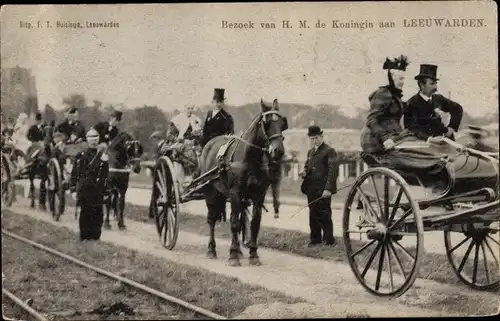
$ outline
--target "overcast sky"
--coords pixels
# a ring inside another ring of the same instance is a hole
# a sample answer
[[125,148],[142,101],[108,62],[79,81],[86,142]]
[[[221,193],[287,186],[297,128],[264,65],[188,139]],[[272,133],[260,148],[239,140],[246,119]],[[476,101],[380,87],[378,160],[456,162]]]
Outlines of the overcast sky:
[[[186,103],[202,105],[210,102],[214,87],[226,88],[227,104],[241,104],[258,101],[261,97],[269,101],[277,97],[283,102],[314,104],[324,103],[341,105],[345,108],[366,106],[368,94],[385,80],[381,67],[387,55],[407,54],[410,59],[404,98],[408,98],[417,91],[414,79],[421,63],[437,64],[441,92],[462,104],[473,115],[481,115],[498,107],[497,84],[497,9],[494,2],[442,2],[437,3],[413,3],[225,4],[32,6],[2,7],[1,26],[1,41],[2,67],[21,66],[31,68],[36,76],[40,106],[48,103],[57,108],[62,106],[61,98],[72,93],[83,93],[86,97],[112,103],[123,103],[130,107],[146,104],[157,105],[165,110],[172,110]],[[482,18],[487,26],[482,28],[402,28],[403,19],[420,18]],[[20,20],[31,21],[33,25],[48,20],[54,25],[57,20],[68,21],[117,21],[121,27],[106,29],[20,29]],[[395,21],[398,27],[391,29],[330,29],[332,19],[346,20]],[[247,30],[221,29],[221,20],[256,22],[255,29]],[[319,18],[327,23],[326,29],[298,29],[298,20],[306,20],[313,25]],[[272,31],[259,28],[260,21],[274,21],[278,27]],[[280,28],[281,20],[290,20],[294,29]]]

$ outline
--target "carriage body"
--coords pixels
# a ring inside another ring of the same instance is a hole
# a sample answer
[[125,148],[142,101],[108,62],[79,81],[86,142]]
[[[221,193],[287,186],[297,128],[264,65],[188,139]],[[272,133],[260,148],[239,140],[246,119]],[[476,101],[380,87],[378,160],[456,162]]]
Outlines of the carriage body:
[[[374,161],[374,157],[364,157],[370,168],[359,176],[346,198],[343,214],[343,236],[350,265],[356,277],[366,290],[376,295],[385,296],[398,296],[404,294],[413,284],[416,279],[424,251],[424,231],[440,231],[444,233],[444,245],[448,259],[453,271],[462,282],[473,288],[482,290],[496,288],[500,285],[498,255],[500,249],[498,240],[499,222],[499,165],[497,153],[487,153],[467,148],[444,137],[439,143],[435,144],[411,139],[401,143],[396,148],[403,150],[413,150],[429,152],[447,159],[445,170],[445,186],[436,193],[421,193],[431,176],[426,170],[416,175],[405,170],[390,168]],[[367,276],[375,269],[371,265],[376,261],[374,282],[370,283]],[[375,247],[368,258],[363,256],[364,251],[369,252],[370,247]],[[407,258],[406,262],[401,262],[401,258]],[[400,282],[395,285],[396,278]]]

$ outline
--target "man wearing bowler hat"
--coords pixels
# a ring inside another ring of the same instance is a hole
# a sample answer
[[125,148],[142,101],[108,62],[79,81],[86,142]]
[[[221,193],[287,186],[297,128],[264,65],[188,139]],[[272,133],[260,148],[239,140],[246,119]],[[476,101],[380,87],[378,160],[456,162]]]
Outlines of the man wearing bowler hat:
[[[419,87],[419,92],[407,101],[407,107],[404,113],[404,123],[405,127],[420,139],[426,140],[430,137],[439,136],[445,136],[451,139],[455,139],[454,135],[459,129],[463,114],[463,109],[461,105],[437,93],[437,65],[420,64],[420,73],[415,78]],[[450,113],[450,118],[449,122],[445,121],[442,116],[443,113]]]
[[335,240],[333,234],[333,228],[331,204],[331,196],[337,192],[337,187],[336,182],[338,175],[337,155],[334,149],[327,145],[323,140],[323,133],[319,126],[311,125],[308,130],[308,135],[311,140],[313,147],[308,151],[307,158],[304,168],[300,175],[304,180],[301,186],[301,191],[306,194],[309,206],[310,239],[309,247],[312,247],[323,244],[330,246],[335,245]]
[[221,88],[215,88],[212,102],[215,106],[215,109],[208,111],[206,119],[203,126],[203,132],[201,142],[201,146],[204,147],[209,140],[217,136],[230,134],[234,134],[234,122],[232,116],[223,108],[224,106],[225,97],[224,96],[225,90]]

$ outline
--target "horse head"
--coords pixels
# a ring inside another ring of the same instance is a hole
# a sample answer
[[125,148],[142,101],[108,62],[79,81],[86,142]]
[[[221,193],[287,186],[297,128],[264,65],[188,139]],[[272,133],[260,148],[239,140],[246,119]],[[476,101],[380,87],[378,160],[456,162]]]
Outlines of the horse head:
[[266,150],[272,161],[279,161],[283,156],[285,151],[283,142],[284,138],[282,132],[288,128],[287,119],[279,114],[279,104],[277,99],[275,99],[272,106],[267,106],[261,98],[261,117],[259,121],[262,130],[259,133],[260,139],[264,140],[266,144]]

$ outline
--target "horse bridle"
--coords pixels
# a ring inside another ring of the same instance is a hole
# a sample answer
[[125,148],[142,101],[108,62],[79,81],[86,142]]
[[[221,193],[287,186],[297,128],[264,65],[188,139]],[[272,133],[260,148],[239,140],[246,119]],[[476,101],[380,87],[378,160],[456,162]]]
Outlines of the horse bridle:
[[284,137],[281,131],[280,132],[280,133],[269,136],[268,136],[264,127],[264,125],[266,122],[265,117],[269,115],[276,115],[281,118],[282,117],[278,111],[276,110],[272,110],[261,113],[261,117],[260,122],[262,131],[266,140],[266,147],[270,144],[273,139],[279,138],[283,139]]

